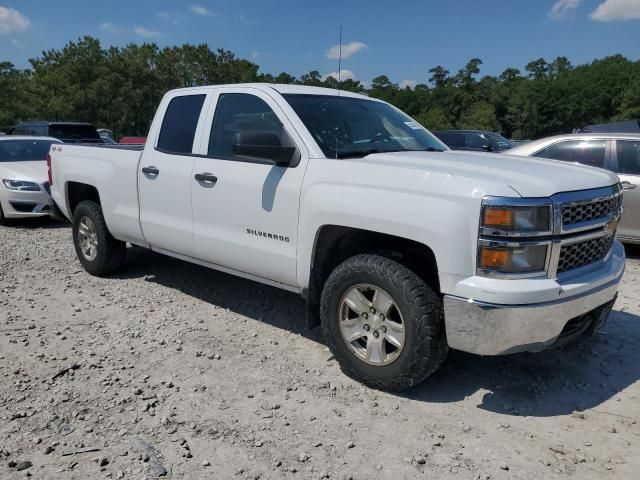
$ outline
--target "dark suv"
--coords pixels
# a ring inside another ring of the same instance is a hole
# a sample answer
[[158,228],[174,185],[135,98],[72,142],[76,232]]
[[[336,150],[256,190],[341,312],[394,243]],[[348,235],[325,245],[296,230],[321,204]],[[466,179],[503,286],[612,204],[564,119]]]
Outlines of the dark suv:
[[502,136],[493,132],[477,130],[445,130],[432,132],[449,147],[454,150],[480,151],[491,152],[500,152],[512,148],[513,144]]
[[72,122],[58,122],[39,121],[35,122],[23,122],[6,132],[11,135],[42,136],[57,138],[65,143],[104,143],[97,131],[94,125],[88,123]]

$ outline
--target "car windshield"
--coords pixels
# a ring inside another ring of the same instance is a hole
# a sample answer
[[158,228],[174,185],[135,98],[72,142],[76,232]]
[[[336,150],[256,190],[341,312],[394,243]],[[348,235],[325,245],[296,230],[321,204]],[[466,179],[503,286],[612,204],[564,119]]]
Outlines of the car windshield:
[[50,149],[51,143],[59,143],[48,140],[3,140],[0,143],[0,162],[42,161],[45,161]]
[[361,157],[374,153],[410,151],[443,151],[447,148],[420,125],[398,110],[385,103],[372,100],[333,95],[284,94],[283,95],[313,136],[327,158]]
[[509,149],[514,147],[514,144],[505,138],[498,134],[490,132],[488,132],[484,134],[491,140],[495,143],[497,144],[500,149]]

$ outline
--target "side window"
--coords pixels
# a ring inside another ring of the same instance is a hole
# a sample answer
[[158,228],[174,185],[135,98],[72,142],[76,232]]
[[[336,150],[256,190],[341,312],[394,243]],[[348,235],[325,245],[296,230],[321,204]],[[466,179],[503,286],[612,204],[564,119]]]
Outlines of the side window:
[[540,151],[532,155],[532,156],[540,158],[548,158],[547,155],[547,148],[545,148]]
[[45,125],[31,125],[26,129],[26,133],[27,135],[36,136],[45,136],[47,133],[47,126]]
[[176,97],[172,99],[165,113],[158,140],[157,148],[165,153],[178,154],[191,154],[197,125],[206,95],[191,95]]
[[247,160],[247,154],[243,153],[239,147],[249,145],[266,147],[266,151],[272,146],[274,151],[282,147],[295,149],[295,145],[286,132],[283,125],[275,113],[262,99],[250,94],[221,94],[218,100],[208,146],[208,155],[216,158]]
[[619,173],[636,175],[640,175],[640,141],[622,140],[617,140],[617,147],[616,147]]
[[606,141],[602,140],[583,141],[581,140],[570,140],[572,141],[561,142],[548,147],[546,157],[553,159],[571,162],[577,162],[585,165],[603,168],[604,164],[606,145]]
[[473,149],[482,149],[482,146],[490,143],[489,141],[481,137],[479,134],[472,133],[470,134],[465,134],[465,147]]
[[465,146],[464,141],[464,135],[453,133],[446,133],[438,135],[442,141],[452,148],[460,148]]

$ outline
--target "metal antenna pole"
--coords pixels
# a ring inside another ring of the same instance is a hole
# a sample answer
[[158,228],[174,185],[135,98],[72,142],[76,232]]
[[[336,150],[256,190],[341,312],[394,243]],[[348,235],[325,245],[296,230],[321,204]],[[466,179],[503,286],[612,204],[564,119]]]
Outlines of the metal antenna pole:
[[342,47],[342,25],[340,25],[339,30],[339,47],[338,70],[338,94],[336,122],[336,139],[335,158],[338,159],[338,139],[340,131],[339,129],[340,127],[339,123],[340,119],[340,104],[341,82],[341,69]]

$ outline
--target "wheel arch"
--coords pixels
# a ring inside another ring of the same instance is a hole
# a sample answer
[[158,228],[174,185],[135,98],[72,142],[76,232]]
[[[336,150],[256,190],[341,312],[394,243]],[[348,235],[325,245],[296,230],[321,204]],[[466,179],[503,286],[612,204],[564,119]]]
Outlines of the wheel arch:
[[320,298],[323,286],[331,272],[346,259],[359,254],[369,253],[390,257],[414,272],[439,295],[441,291],[436,257],[434,252],[429,246],[417,241],[394,235],[359,228],[336,225],[324,225],[317,230],[313,245],[308,286],[303,292],[303,296],[307,299],[307,314],[308,324],[310,328],[317,326],[320,322],[319,311]]
[[72,218],[75,210],[79,203],[86,200],[89,200],[101,205],[100,195],[98,190],[95,186],[81,182],[69,181],[66,185],[66,192],[67,206],[69,214]]

